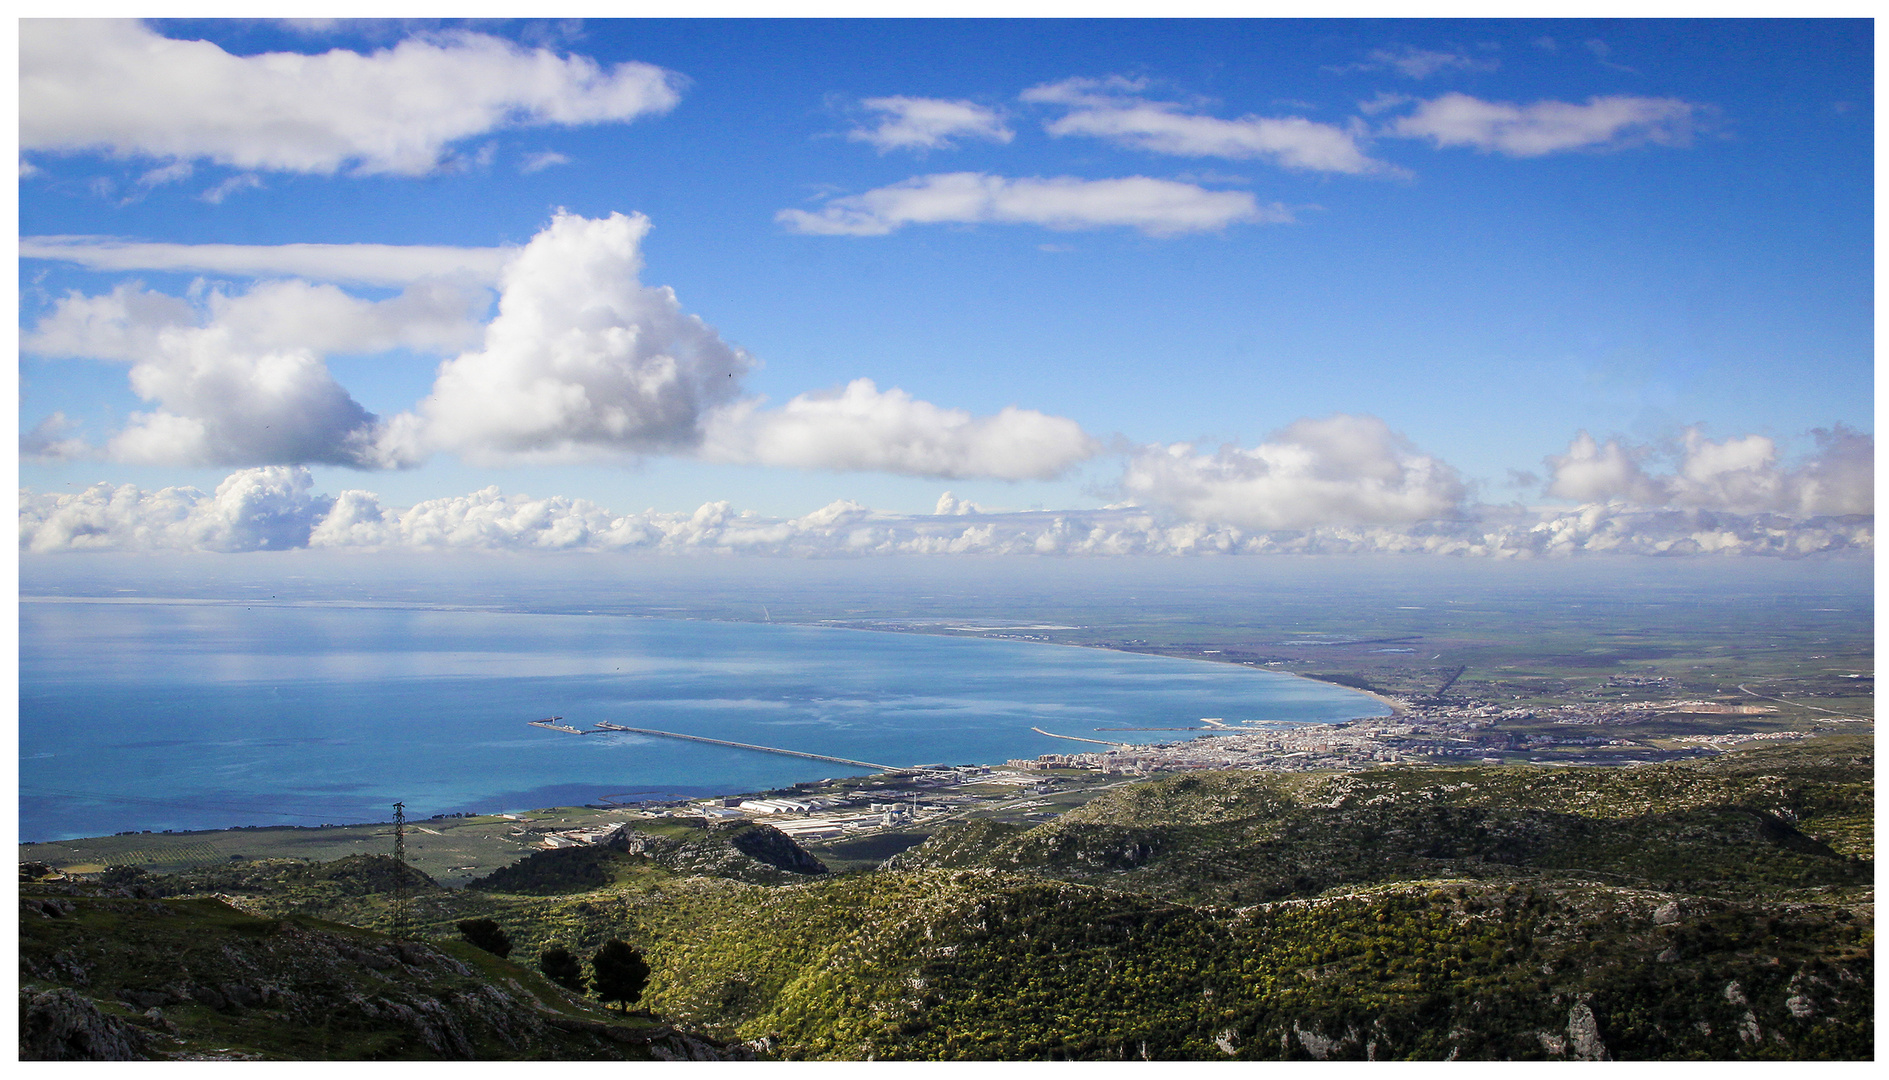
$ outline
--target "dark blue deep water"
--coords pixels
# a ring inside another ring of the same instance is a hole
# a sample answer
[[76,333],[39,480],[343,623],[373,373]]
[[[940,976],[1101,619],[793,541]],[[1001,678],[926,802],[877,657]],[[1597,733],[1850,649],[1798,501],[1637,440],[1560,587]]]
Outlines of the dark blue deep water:
[[386,820],[398,799],[415,815],[575,804],[610,795],[700,795],[753,791],[862,770],[796,758],[638,735],[575,736],[526,726],[529,720],[559,714],[575,728],[606,721],[891,764],[978,763],[1093,748],[1030,731],[1145,743],[1187,737],[1160,731],[1094,733],[1097,727],[1195,725],[1200,717],[1317,723],[1385,713],[1375,700],[1340,688],[1237,666],[1032,643],[762,624],[335,606],[260,606],[202,603],[25,602],[20,607],[20,839],[38,841],[121,831]]

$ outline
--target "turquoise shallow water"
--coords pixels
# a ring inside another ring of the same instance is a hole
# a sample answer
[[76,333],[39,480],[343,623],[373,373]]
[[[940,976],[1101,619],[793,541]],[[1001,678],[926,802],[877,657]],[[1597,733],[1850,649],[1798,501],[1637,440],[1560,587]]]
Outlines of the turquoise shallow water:
[[891,764],[984,763],[1085,748],[1030,731],[1155,743],[1185,736],[1156,731],[1094,733],[1099,726],[1194,726],[1200,717],[1318,723],[1385,712],[1376,701],[1340,688],[1231,665],[1019,642],[762,624],[350,607],[27,602],[20,607],[20,815],[22,840],[45,840],[122,831],[385,820],[398,799],[414,814],[521,809],[627,794],[697,795],[751,791],[864,770],[789,757],[638,735],[574,736],[527,726],[526,721],[557,714],[579,729],[604,721]]

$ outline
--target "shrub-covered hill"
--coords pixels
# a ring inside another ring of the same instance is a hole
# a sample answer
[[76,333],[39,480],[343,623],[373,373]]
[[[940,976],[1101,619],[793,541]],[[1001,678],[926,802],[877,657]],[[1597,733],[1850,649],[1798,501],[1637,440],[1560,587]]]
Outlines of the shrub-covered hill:
[[1181,900],[1233,903],[1313,895],[1335,887],[1443,876],[1500,880],[1575,879],[1728,897],[1764,897],[1780,891],[1863,887],[1872,881],[1870,836],[1854,826],[1873,817],[1871,754],[1851,745],[1730,755],[1707,762],[1632,768],[1391,769],[1345,775],[1196,773],[1118,789],[1054,821],[1031,828],[972,821],[946,829],[887,863],[892,868],[944,867],[1019,870]]
[[[402,866],[388,855],[353,855],[327,862],[310,862],[298,859],[251,860],[201,867],[170,874],[154,874],[133,866],[108,867],[98,878],[99,883],[144,899],[207,895],[231,899],[245,910],[268,915],[302,914],[360,927],[388,929],[389,904],[398,883],[404,881],[409,895],[420,905],[454,895],[411,866]],[[27,868],[38,864],[22,863],[23,876]],[[49,874],[51,867],[38,867]]]
[[1542,810],[1604,820],[1701,809],[1732,808],[1768,813],[1784,819],[1843,854],[1873,857],[1873,739],[1868,736],[1834,736],[1792,745],[1738,751],[1686,762],[1633,766],[1393,768],[1350,774],[1309,773],[1287,774],[1239,773],[1191,774],[1179,780],[1213,777],[1212,782],[1137,785],[1117,790],[1063,817],[1064,821],[1116,824],[1215,824],[1307,805],[1335,808],[1429,805]]
[[[585,957],[613,936],[642,949],[653,971],[642,1006],[686,1029],[767,1046],[774,1057],[819,1058],[1412,1058],[1859,1059],[1873,1056],[1873,911],[1867,834],[1852,827],[1870,807],[1867,744],[1726,756],[1697,766],[1602,770],[1404,769],[1340,776],[1202,773],[1131,786],[1036,830],[970,822],[892,861],[904,867],[836,875],[753,868],[727,838],[703,859],[676,855],[712,832],[686,823],[580,857],[554,852],[476,891],[409,881],[416,924],[443,951],[458,919],[489,916],[503,927],[523,960],[554,944]],[[124,883],[144,899],[220,890],[247,910],[274,916],[315,910],[362,925],[384,925],[392,864],[370,860],[343,864],[257,864]],[[49,958],[37,970],[49,989],[62,969]],[[585,889],[590,866],[609,880]]]
[[298,859],[249,860],[198,867],[170,874],[152,874],[136,866],[110,867],[98,879],[103,884],[176,895],[181,893],[264,892],[300,896],[314,904],[339,903],[351,898],[388,896],[403,881],[409,890],[426,891],[440,888],[427,875],[411,866],[403,866],[389,856],[361,854],[325,862],[314,862]]
[[739,1058],[744,1052],[661,1024],[617,1018],[555,987],[535,973],[458,942],[395,942],[373,932],[303,916],[257,917],[212,898],[154,900],[131,895],[132,890],[80,885],[22,884],[19,934],[21,1057],[26,1060],[215,1058],[316,1060],[505,1058],[642,1060]]
[[655,865],[676,873],[717,876],[763,884],[782,884],[827,871],[827,867],[779,829],[760,823],[666,823],[642,829],[623,826],[599,844],[540,852],[467,884],[470,890],[519,894],[553,895],[587,891],[635,878]]
[[[1394,885],[1239,909],[1189,905],[1024,875],[986,871],[925,870],[825,877],[787,888],[683,876],[568,897],[460,896],[466,904],[486,903],[527,957],[548,939],[586,953],[612,935],[643,948],[653,970],[643,1005],[676,1026],[728,1040],[764,1040],[773,1055],[792,1058],[1583,1058],[1857,1058],[1871,1055],[1872,910],[1866,905],[1738,903],[1598,886],[1442,881]],[[22,912],[23,1008],[47,1010],[72,991],[118,1022],[105,1035],[165,1023],[177,1023],[188,1041],[158,1048],[200,1054],[225,1050],[276,1057],[451,1056],[598,1056],[623,1043],[526,1037],[498,1026],[546,1008],[596,1017],[520,968],[449,941],[395,948],[377,935],[297,917],[248,918],[212,900],[99,899],[97,910],[76,907],[56,918]],[[468,980],[450,961],[487,977]]]
[[1831,904],[1746,904],[1598,886],[1423,882],[1238,909],[1193,906],[1016,873],[930,870],[853,875],[804,886],[771,889],[727,883],[715,890],[681,889],[591,911],[647,950],[653,969],[649,1008],[728,1038],[767,1039],[775,1054],[793,1058],[1205,1058],[1851,1058],[1871,1054],[1871,909]]
[[299,913],[381,930],[389,929],[389,902],[397,880],[405,880],[417,923],[450,937],[455,921],[516,901],[487,901],[480,893],[511,897],[569,895],[614,887],[652,887],[680,876],[721,878],[767,885],[797,882],[826,872],[826,866],[782,832],[766,824],[689,822],[662,822],[645,829],[623,828],[599,844],[538,852],[467,885],[467,892],[443,888],[413,867],[401,867],[386,855],[355,855],[323,864],[290,859],[252,860],[203,867],[171,874],[152,874],[135,867],[110,867],[101,877],[106,884],[127,887],[148,898],[209,894],[239,898],[246,909],[268,914]]

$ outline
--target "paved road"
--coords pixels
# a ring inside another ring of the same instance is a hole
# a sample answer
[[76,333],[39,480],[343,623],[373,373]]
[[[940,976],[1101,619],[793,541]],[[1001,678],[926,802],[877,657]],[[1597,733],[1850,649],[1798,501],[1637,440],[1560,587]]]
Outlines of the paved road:
[[1793,701],[1779,697],[1760,694],[1750,690],[1742,684],[1738,684],[1738,689],[1751,696],[1763,699],[1776,701],[1796,707],[1822,712],[1853,722],[1872,723],[1870,719],[1851,716],[1820,707]]

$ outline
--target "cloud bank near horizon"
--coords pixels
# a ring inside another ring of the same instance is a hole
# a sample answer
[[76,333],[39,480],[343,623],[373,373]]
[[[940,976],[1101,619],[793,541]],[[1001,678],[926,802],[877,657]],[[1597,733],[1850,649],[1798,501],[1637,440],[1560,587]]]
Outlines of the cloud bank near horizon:
[[[1698,507],[1741,513],[1779,513],[1803,516],[1873,514],[1873,438],[1841,425],[1811,431],[1819,451],[1794,468],[1782,467],[1776,442],[1762,434],[1712,441],[1695,427],[1685,430],[1677,447],[1625,444],[1615,438],[1599,444],[1586,430],[1579,433],[1564,454],[1546,459],[1552,473],[1547,493],[1569,499],[1621,501],[1640,506]],[[1673,473],[1649,473],[1644,465],[1661,457],[1678,458]]]
[[1129,460],[1120,486],[1132,497],[1189,519],[1263,530],[1302,529],[1325,525],[1395,525],[1457,516],[1467,489],[1454,468],[1422,452],[1377,417],[1336,414],[1328,418],[1299,420],[1250,450],[1227,445],[1211,455],[1197,454],[1192,443],[1140,449]]
[[317,494],[305,467],[267,467],[234,473],[209,494],[186,486],[151,491],[102,483],[76,495],[21,492],[20,548],[23,553],[102,551],[244,552],[257,550],[599,552],[837,557],[904,555],[1176,556],[1421,554],[1474,558],[1550,558],[1594,554],[1802,557],[1873,554],[1873,518],[1866,515],[1795,517],[1774,513],[1743,514],[1696,508],[1640,508],[1617,502],[1548,509],[1476,505],[1452,520],[1265,530],[1193,521],[1131,505],[1078,511],[993,512],[944,494],[934,515],[889,515],[845,499],[794,519],[769,518],[713,501],[690,513],[617,513],[587,500],[507,494],[497,487],[402,508],[384,507],[374,493],[353,489],[334,496]]

